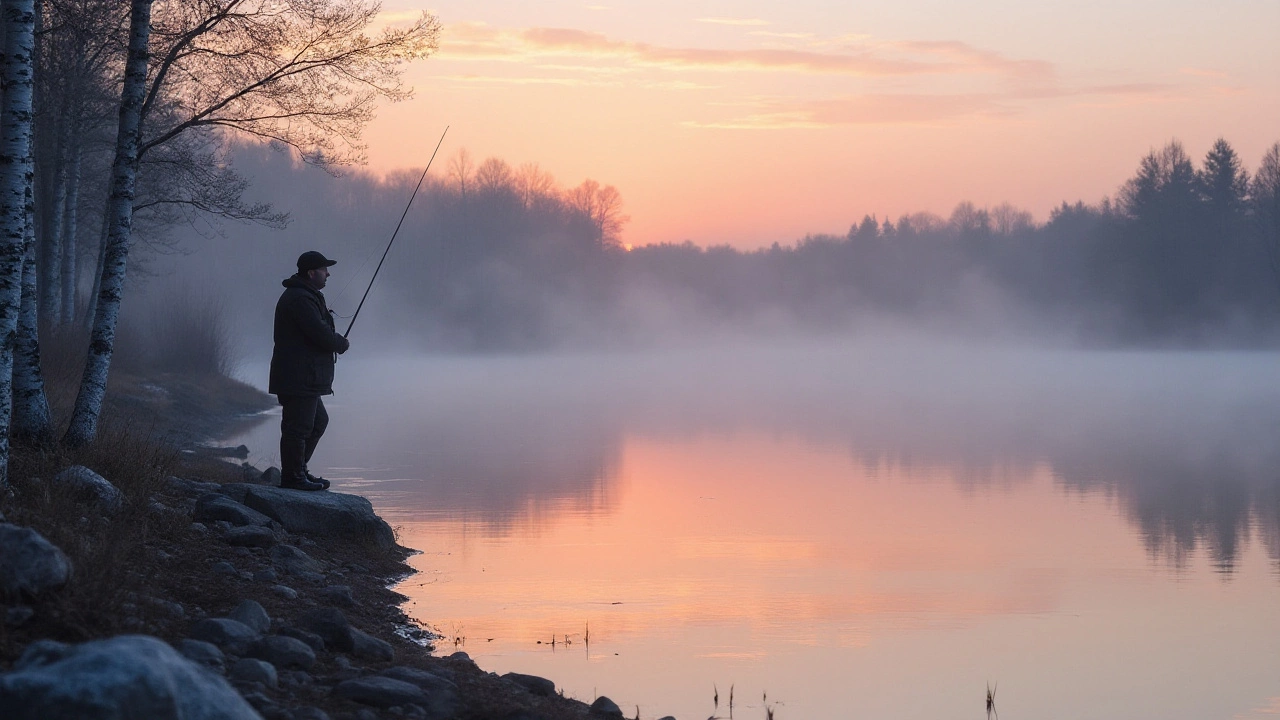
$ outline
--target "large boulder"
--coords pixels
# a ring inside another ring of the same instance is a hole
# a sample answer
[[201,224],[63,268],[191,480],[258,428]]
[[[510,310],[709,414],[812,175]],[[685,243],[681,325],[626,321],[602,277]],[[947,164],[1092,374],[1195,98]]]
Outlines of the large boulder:
[[47,656],[44,662],[30,662],[11,673],[0,675],[0,717],[10,720],[259,720],[260,715],[224,680],[187,659],[159,639],[146,636],[121,636],[75,646],[60,656]]
[[271,519],[260,513],[241,504],[221,493],[209,493],[197,499],[193,517],[196,522],[210,523],[218,521],[226,521],[235,526],[266,526],[270,524]]
[[0,522],[0,597],[13,598],[38,595],[65,585],[71,572],[70,563],[63,552],[33,529]]
[[122,509],[124,502],[124,495],[119,489],[96,472],[82,465],[73,465],[63,470],[54,476],[53,483],[55,487],[63,489],[78,498],[99,508],[107,513],[112,514]]
[[369,501],[361,496],[330,492],[309,492],[253,485],[245,491],[244,504],[278,522],[289,532],[319,536],[348,543],[355,542],[369,543],[380,548],[389,548],[395,546],[395,538],[391,527],[375,513]]

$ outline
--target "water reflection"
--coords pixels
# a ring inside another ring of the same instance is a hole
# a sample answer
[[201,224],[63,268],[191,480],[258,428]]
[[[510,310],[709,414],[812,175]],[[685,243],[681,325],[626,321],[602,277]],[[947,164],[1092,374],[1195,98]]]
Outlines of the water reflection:
[[[746,349],[621,356],[344,360],[328,438],[316,458],[338,487],[363,492],[400,528],[402,542],[424,551],[404,587],[410,613],[435,622],[488,670],[540,673],[587,701],[598,690],[648,718],[710,714],[710,683],[736,683],[742,698],[780,700],[786,718],[962,716],[992,678],[999,680],[1002,712],[1011,717],[1199,718],[1260,716],[1279,692],[1280,616],[1276,616],[1279,513],[1275,432],[1280,426],[1280,365],[1273,356],[1238,354],[1113,354],[897,345]],[[266,425],[244,441],[255,449],[273,447],[276,430]]]
[[[619,453],[625,439],[681,440],[758,432],[819,447],[843,447],[870,479],[891,471],[915,477],[943,477],[965,489],[1012,488],[1046,468],[1066,493],[1103,494],[1118,503],[1154,560],[1182,569],[1194,553],[1207,551],[1216,569],[1229,576],[1245,544],[1257,540],[1280,569],[1280,445],[1280,363],[1267,354],[1094,353],[980,349],[906,343],[892,346],[813,347],[656,353],[640,356],[421,359],[415,358],[347,363],[333,406],[333,423],[318,460],[344,485],[364,493],[397,519],[449,518],[495,536],[543,527],[561,516],[608,513],[617,504]],[[275,429],[270,423],[243,439],[255,449],[272,448]]]

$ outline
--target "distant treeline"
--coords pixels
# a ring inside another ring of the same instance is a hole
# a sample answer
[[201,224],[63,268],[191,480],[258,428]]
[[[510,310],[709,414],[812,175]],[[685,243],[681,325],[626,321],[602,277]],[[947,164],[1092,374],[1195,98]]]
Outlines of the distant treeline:
[[[964,201],[946,218],[921,212],[890,221],[866,216],[843,236],[819,235],[754,251],[680,243],[624,248],[620,241],[625,220],[620,193],[590,180],[566,191],[534,164],[514,168],[495,158],[474,165],[464,152],[429,177],[378,284],[380,310],[366,310],[378,331],[421,339],[433,347],[452,350],[515,350],[604,343],[643,344],[672,334],[765,331],[841,333],[889,323],[953,332],[1054,334],[1092,345],[1247,346],[1273,344],[1280,336],[1280,281],[1276,261],[1280,243],[1280,142],[1269,149],[1252,175],[1228,143],[1220,139],[1198,166],[1176,140],[1146,156],[1114,197],[1093,205],[1062,203],[1043,224],[1008,204],[985,210]],[[282,156],[246,148],[236,162],[278,208],[294,211],[288,243],[262,229],[230,227],[219,248],[240,247],[237,275],[277,277],[303,248],[316,247],[341,257],[336,287],[351,281],[361,260],[379,252],[418,176],[408,172],[382,181],[362,174],[336,179],[295,169]],[[360,295],[331,289],[327,292],[340,313]],[[264,277],[261,287],[279,287]]]

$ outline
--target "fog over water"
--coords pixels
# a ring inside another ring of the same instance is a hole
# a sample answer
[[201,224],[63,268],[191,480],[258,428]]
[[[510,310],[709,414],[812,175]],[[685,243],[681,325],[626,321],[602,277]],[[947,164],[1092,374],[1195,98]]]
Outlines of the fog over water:
[[[1280,426],[1280,357],[1270,353],[1072,351],[951,342],[901,335],[875,342],[742,344],[633,353],[361,357],[357,347],[339,362],[330,430],[313,464],[342,490],[365,493],[421,554],[404,586],[411,614],[432,623],[488,669],[546,674],[579,698],[598,692],[642,707],[642,717],[710,715],[709,685],[736,685],[762,715],[759,692],[785,702],[791,717],[835,718],[880,710],[894,717],[933,717],[965,706],[988,677],[999,679],[1005,711],[1044,717],[1078,717],[1099,706],[1121,717],[1227,717],[1261,707],[1280,694],[1271,611],[1280,596],[1280,481],[1273,438]],[[275,421],[243,437],[261,463],[274,461]],[[1097,678],[1093,651],[1146,667]],[[1213,691],[1165,688],[1185,673],[1213,678]],[[829,685],[835,668],[866,674],[860,682]],[[573,653],[542,647],[552,633],[569,636]],[[247,363],[245,377],[261,378],[262,363]],[[581,655],[584,621],[594,640]],[[1220,652],[1239,657],[1221,668]],[[937,682],[922,690],[920,672]]]
[[[603,501],[625,436],[664,440],[758,432],[844,450],[863,467],[945,468],[955,482],[972,487],[1007,487],[1039,465],[1048,465],[1064,490],[1105,492],[1121,498],[1153,547],[1174,561],[1195,547],[1207,547],[1228,567],[1240,535],[1257,526],[1279,560],[1275,515],[1250,517],[1250,504],[1273,501],[1279,479],[1275,433],[1280,430],[1280,362],[1270,353],[1053,351],[946,343],[901,337],[882,344],[736,346],[643,353],[558,354],[529,356],[360,358],[358,347],[340,361],[332,434],[358,437],[355,459],[326,439],[327,463],[410,476],[370,488],[376,493],[406,493],[391,511],[410,514],[419,481],[434,484],[428,502],[477,516],[498,528],[526,510],[529,500]],[[271,457],[270,427],[253,450]],[[261,383],[259,363],[246,365],[246,378]]]
[[[1065,204],[1043,225],[1015,208],[959,204],[950,219],[919,213],[884,223],[868,215],[842,235],[813,235],[754,252],[680,244],[627,249],[618,236],[616,195],[591,182],[565,189],[527,165],[517,173],[499,159],[431,175],[338,363],[329,429],[311,466],[341,490],[366,495],[414,550],[417,575],[402,582],[409,612],[447,635],[438,651],[467,650],[486,670],[544,674],[576,698],[606,694],[645,718],[723,715],[707,690],[736,684],[746,713],[813,718],[955,716],[995,680],[1008,717],[1261,718],[1280,705],[1280,456],[1280,366],[1277,293],[1256,208],[1195,189],[1221,174],[1239,195],[1241,164],[1228,145],[1217,144],[1200,171],[1176,142],[1149,156],[1113,202]],[[276,155],[248,152],[240,158],[273,204],[296,215],[284,233],[249,227],[184,240],[191,253],[152,259],[153,277],[125,308],[137,324],[175,293],[209,297],[242,355],[241,377],[265,386],[273,304],[299,252],[315,248],[338,260],[325,295],[345,330],[411,187],[409,176],[332,178],[290,167]],[[259,465],[278,463],[276,416],[242,437]],[[1272,175],[1280,198],[1280,148]]]

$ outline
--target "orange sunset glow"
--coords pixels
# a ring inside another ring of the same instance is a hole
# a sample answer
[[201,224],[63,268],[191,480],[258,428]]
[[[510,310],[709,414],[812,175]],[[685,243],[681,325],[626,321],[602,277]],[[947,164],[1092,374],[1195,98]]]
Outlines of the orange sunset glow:
[[794,240],[810,232],[842,233],[865,214],[893,217],[920,210],[946,215],[963,199],[990,206],[1007,201],[1032,212],[1040,221],[1061,201],[1093,201],[1114,193],[1148,150],[1176,137],[1200,157],[1217,137],[1227,137],[1251,168],[1280,134],[1280,50],[1272,37],[1280,22],[1280,4],[1260,0],[1081,3],[945,2],[787,3],[741,2],[395,2],[385,2],[383,21],[393,23],[427,9],[443,22],[439,52],[406,72],[416,98],[383,108],[366,135],[371,168],[380,172],[423,165],[444,125],[452,126],[445,156],[465,147],[476,159],[494,155],[514,163],[537,162],[568,186],[588,177],[619,187],[632,220],[622,236],[628,245],[684,241],[752,247]]

